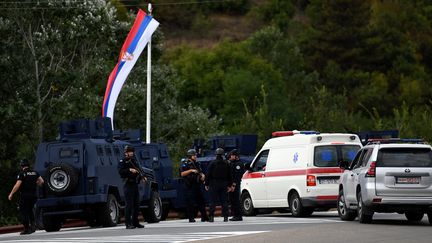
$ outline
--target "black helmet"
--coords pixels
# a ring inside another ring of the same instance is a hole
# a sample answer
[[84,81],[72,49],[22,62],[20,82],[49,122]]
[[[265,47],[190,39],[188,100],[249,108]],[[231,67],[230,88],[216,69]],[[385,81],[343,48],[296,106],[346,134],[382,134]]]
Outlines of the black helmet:
[[30,165],[29,161],[26,159],[21,159],[20,161],[20,165],[21,167],[28,166]]
[[216,155],[223,155],[224,154],[224,150],[221,148],[217,148],[215,152]]
[[134,152],[135,151],[134,147],[130,146],[131,145],[126,145],[124,148],[124,152]]
[[230,151],[229,155],[239,156],[239,153],[237,149],[232,149],[234,150]]
[[187,156],[192,157],[190,156],[195,156],[197,154],[195,149],[189,149],[187,152]]

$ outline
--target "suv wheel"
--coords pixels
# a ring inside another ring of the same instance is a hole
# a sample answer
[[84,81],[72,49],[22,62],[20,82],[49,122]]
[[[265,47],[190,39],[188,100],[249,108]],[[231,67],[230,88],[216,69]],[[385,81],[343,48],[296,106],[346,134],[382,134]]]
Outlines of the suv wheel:
[[301,200],[297,192],[294,192],[289,198],[289,205],[291,212],[294,217],[304,217],[309,216],[313,213],[314,209],[312,208],[307,208],[303,207]]
[[78,174],[75,169],[75,168],[68,164],[54,164],[47,168],[47,182],[49,191],[58,196],[65,195],[69,193],[74,190],[77,185],[78,181]]
[[157,223],[161,220],[162,216],[163,207],[162,206],[162,202],[160,198],[159,194],[157,191],[153,191],[150,196],[148,208],[143,211],[143,216],[144,214],[145,220],[149,223]]
[[257,210],[254,208],[253,203],[253,202],[249,193],[247,192],[243,192],[241,196],[241,203],[243,214],[246,216],[254,216],[257,214]]
[[337,206],[338,214],[341,219],[345,221],[353,221],[356,217],[357,216],[355,211],[350,209],[346,207],[345,198],[343,193],[343,189],[342,188],[339,192],[337,203]]
[[372,222],[373,214],[364,204],[362,200],[361,192],[358,192],[357,195],[357,211],[359,222],[367,224]]
[[406,212],[405,215],[408,221],[417,222],[421,221],[423,219],[424,215],[424,213],[420,212]]
[[119,207],[118,202],[115,196],[111,194],[109,194],[107,200],[107,202],[102,204],[98,209],[97,214],[98,223],[99,223],[104,227],[112,227],[116,226],[119,218]]

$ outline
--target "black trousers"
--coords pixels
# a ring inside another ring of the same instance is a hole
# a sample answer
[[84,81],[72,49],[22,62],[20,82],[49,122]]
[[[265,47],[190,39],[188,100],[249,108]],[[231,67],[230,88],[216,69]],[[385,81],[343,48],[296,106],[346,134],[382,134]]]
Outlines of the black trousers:
[[24,227],[24,230],[30,230],[30,225],[34,226],[35,218],[34,219],[33,209],[37,199],[35,196],[31,196],[21,195],[19,202],[19,210],[21,217],[21,221]]
[[210,211],[209,215],[214,217],[215,208],[218,201],[219,200],[221,204],[222,208],[222,213],[224,217],[228,217],[228,201],[227,182],[223,181],[214,181],[210,182],[209,190],[210,196]]
[[194,219],[195,215],[195,209],[197,206],[201,214],[201,218],[203,219],[207,219],[207,215],[205,207],[205,202],[202,190],[201,189],[201,185],[199,184],[193,184],[185,187],[185,194],[187,206],[187,215],[188,219]]
[[242,212],[240,206],[240,182],[238,183],[236,183],[236,187],[235,187],[234,191],[229,193],[229,196],[231,208],[231,212],[232,216],[240,218],[242,218]]
[[126,183],[124,187],[125,199],[125,222],[126,226],[132,225],[136,225],[140,222],[138,221],[139,205],[139,194],[138,185],[133,183]]

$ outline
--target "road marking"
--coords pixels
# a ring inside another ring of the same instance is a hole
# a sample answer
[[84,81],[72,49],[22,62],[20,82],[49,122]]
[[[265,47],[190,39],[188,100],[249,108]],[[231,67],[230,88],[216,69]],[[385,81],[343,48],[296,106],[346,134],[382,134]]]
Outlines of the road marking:
[[243,235],[255,234],[267,232],[268,231],[235,231],[231,232],[213,232],[191,233],[185,233],[157,235],[144,234],[138,235],[121,236],[107,237],[67,237],[63,238],[37,239],[26,239],[8,240],[8,242],[17,242],[38,243],[42,241],[46,243],[52,243],[56,242],[61,243],[89,243],[104,242],[111,243],[134,242],[138,242],[177,243],[188,242],[202,240],[214,239],[228,237]]
[[[187,219],[163,221],[155,224],[145,224],[145,229],[137,229],[140,230],[152,229],[163,228],[178,228],[185,227],[183,228],[194,227],[217,227],[236,226],[259,225],[266,225],[274,223],[281,224],[310,224],[333,223],[342,223],[344,222],[335,217],[320,217],[298,218],[287,215],[279,215],[275,216],[243,217],[243,221],[235,221],[223,222],[223,217],[216,217],[214,223],[204,222],[200,222],[199,217],[196,223],[189,223]],[[93,232],[123,230],[126,228],[123,224],[115,227],[98,228],[80,227],[62,229],[58,232],[52,232],[38,231],[30,236],[54,236],[66,234],[81,234],[91,232]],[[10,233],[6,234],[0,235],[0,240],[9,237],[15,237],[19,236],[19,233]]]

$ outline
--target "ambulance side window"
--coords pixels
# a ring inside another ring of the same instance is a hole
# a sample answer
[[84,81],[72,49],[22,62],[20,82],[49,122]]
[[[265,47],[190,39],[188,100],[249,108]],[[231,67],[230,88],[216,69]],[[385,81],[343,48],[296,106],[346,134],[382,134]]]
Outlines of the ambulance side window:
[[268,157],[269,151],[270,150],[265,150],[261,152],[254,162],[252,167],[252,171],[254,172],[265,171],[265,169]]

